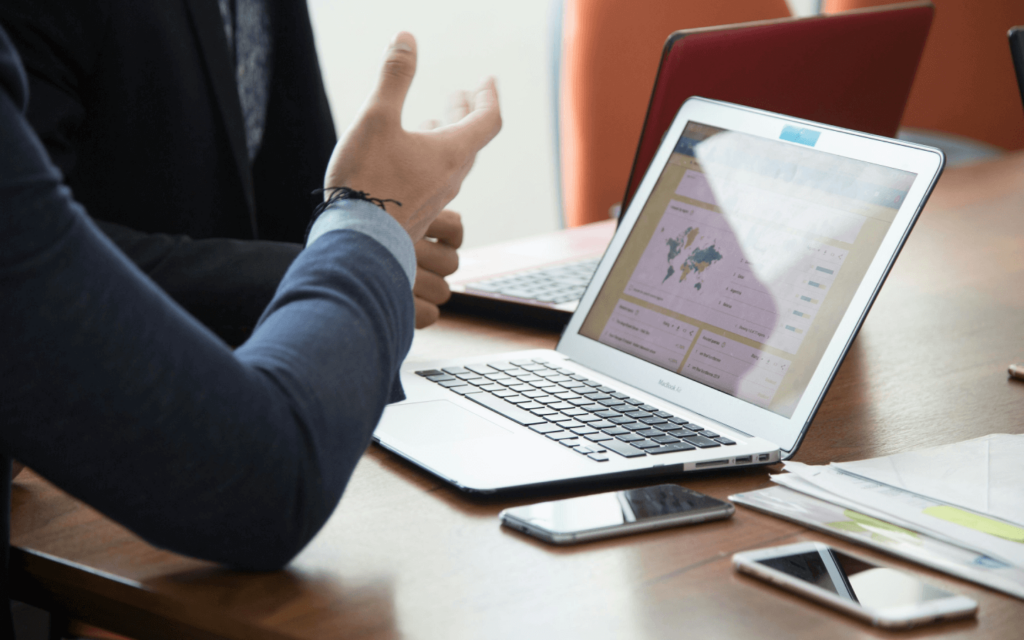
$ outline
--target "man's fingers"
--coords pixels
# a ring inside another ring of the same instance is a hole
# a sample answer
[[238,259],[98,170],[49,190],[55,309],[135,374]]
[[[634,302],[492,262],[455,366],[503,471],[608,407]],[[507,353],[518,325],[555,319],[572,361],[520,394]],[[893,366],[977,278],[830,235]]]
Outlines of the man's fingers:
[[458,269],[458,255],[455,248],[442,243],[424,239],[414,243],[418,266],[439,276],[449,276]]
[[429,131],[437,128],[441,126],[441,122],[436,119],[432,119],[424,122],[420,125],[420,129],[425,131]]
[[444,244],[456,249],[460,247],[463,241],[464,230],[460,214],[454,211],[445,209],[439,215],[431,224],[428,228],[425,235],[428,237],[433,238]]
[[441,305],[448,301],[451,296],[451,291],[446,281],[440,275],[420,267],[417,270],[416,281],[413,289],[414,297],[421,299],[436,305]]
[[498,97],[495,78],[489,76],[474,93],[472,97],[473,103],[473,111],[498,108]]
[[416,70],[416,43],[414,37],[409,32],[400,32],[393,39],[386,53],[378,86],[374,98],[376,105],[391,115],[400,118],[403,105]]
[[463,91],[459,91],[451,96],[449,103],[446,122],[449,124],[457,122],[468,115],[471,110],[471,106],[467,92]]
[[439,319],[440,313],[438,306],[428,302],[419,298],[414,298],[415,318],[415,329],[421,329],[427,327],[434,323]]
[[474,154],[481,149],[497,135],[501,128],[501,117],[496,86],[493,78],[488,78],[474,94],[472,98],[472,107],[468,114],[458,121],[446,126],[442,130],[459,141],[467,151]]

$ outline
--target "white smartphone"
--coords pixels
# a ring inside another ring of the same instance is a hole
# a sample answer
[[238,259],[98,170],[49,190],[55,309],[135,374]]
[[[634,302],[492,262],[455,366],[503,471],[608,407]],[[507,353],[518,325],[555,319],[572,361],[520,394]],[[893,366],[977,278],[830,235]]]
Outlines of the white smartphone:
[[734,566],[737,570],[809,598],[877,626],[888,628],[907,628],[933,622],[974,616],[977,610],[977,602],[932,586],[905,572],[876,565],[866,560],[832,548],[824,544],[809,542],[737,553],[733,557]]
[[569,544],[731,517],[736,508],[731,504],[673,484],[663,484],[649,487],[605,493],[506,509],[499,514],[502,524],[553,544]]

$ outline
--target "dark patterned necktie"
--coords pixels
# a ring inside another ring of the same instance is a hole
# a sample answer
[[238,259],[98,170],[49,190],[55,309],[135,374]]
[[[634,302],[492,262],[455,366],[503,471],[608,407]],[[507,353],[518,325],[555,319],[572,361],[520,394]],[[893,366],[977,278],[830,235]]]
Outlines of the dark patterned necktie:
[[272,43],[269,12],[267,6],[270,0],[218,0],[229,50],[235,66],[237,86],[245,127],[248,156],[251,163],[258,153],[264,131],[271,73]]

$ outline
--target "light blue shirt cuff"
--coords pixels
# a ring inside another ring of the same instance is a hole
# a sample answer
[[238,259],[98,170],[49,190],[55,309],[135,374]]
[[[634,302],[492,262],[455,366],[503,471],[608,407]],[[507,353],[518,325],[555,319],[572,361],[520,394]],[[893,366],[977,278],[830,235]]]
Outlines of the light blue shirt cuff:
[[311,246],[319,237],[331,231],[346,229],[362,233],[377,241],[393,255],[402,267],[406,274],[412,287],[415,282],[417,264],[414,247],[409,234],[395,219],[380,207],[364,200],[343,199],[331,204],[315,221],[310,231],[306,245]]

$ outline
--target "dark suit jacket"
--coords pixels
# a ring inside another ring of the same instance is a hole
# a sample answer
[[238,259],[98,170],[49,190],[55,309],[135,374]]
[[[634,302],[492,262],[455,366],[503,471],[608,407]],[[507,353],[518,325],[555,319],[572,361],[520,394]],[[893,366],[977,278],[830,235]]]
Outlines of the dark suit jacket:
[[336,137],[321,77],[305,0],[270,1],[274,49],[266,125],[260,152],[250,168],[235,77],[216,0],[2,0],[0,18],[19,51],[29,74],[29,118],[76,196],[118,246],[187,309],[228,338],[237,338],[232,328],[252,326],[300,248],[300,243],[314,202],[309,193],[319,186]]

